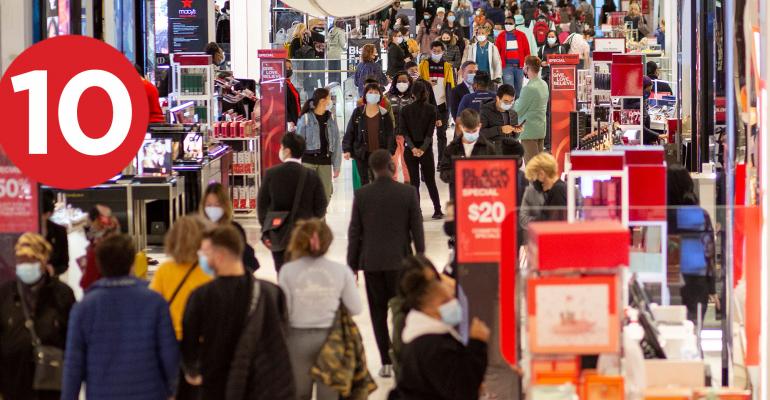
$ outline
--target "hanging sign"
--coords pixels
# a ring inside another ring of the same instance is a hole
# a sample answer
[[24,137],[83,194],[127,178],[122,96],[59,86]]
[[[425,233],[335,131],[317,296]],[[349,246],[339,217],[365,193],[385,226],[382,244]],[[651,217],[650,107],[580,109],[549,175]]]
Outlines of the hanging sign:
[[260,60],[260,87],[262,96],[260,102],[260,115],[269,116],[269,118],[262,118],[262,134],[260,135],[262,156],[261,163],[263,172],[272,166],[281,163],[278,154],[281,140],[287,128],[286,115],[286,95],[285,70],[285,62],[287,55],[284,49],[267,49],[258,51],[258,56]]
[[208,42],[208,2],[205,0],[168,0],[169,48],[170,53],[191,52],[203,52]]

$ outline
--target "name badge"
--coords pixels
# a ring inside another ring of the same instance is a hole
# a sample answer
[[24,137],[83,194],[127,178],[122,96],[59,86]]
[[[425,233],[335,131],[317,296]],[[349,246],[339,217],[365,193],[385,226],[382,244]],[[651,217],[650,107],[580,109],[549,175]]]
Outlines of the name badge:
[[517,40],[508,40],[507,43],[507,50],[518,50],[518,44]]

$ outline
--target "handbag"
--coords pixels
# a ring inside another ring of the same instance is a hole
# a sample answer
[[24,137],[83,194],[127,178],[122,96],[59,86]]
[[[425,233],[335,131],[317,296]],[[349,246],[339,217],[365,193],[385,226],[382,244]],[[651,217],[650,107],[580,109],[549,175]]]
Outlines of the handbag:
[[29,331],[32,338],[34,363],[35,363],[35,371],[33,379],[33,389],[37,391],[61,391],[62,384],[64,357],[64,350],[54,346],[43,345],[34,328],[34,322],[31,318],[27,305],[23,297],[23,289],[20,282],[16,281],[19,293],[22,298],[21,304],[25,319],[25,326]]
[[276,252],[285,250],[288,242],[304,188],[305,183],[308,172],[304,165],[301,170],[300,177],[295,192],[294,201],[291,211],[269,211],[266,215],[265,220],[262,227],[263,239],[268,239],[271,244],[270,250]]

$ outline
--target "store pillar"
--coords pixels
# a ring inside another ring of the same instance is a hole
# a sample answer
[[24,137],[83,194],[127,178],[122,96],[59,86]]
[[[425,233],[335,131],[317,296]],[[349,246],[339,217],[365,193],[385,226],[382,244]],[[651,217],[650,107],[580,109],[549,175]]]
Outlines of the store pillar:
[[565,155],[571,150],[570,137],[570,113],[576,111],[577,101],[577,67],[580,57],[576,54],[555,54],[547,56],[547,61],[551,68],[550,85],[550,94],[549,98],[551,114],[551,151],[558,162],[560,171],[564,171],[564,163]]
[[286,130],[286,105],[285,62],[287,55],[285,49],[269,50],[259,50],[258,55],[260,62],[261,115],[266,117],[261,119],[262,123],[262,131],[260,141],[262,156],[261,164],[263,173],[269,168],[281,162],[278,155],[281,140]]

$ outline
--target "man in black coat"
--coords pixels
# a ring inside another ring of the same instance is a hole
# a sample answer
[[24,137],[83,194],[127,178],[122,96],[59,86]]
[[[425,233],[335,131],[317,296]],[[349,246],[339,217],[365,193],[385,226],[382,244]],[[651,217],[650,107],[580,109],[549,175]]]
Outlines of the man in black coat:
[[425,241],[422,218],[418,197],[414,188],[394,181],[395,165],[389,153],[381,148],[370,155],[369,164],[376,177],[374,182],[355,191],[352,209],[352,216],[348,234],[349,243],[347,257],[348,263],[354,271],[363,270],[372,322],[382,364],[379,376],[388,377],[392,375],[392,363],[389,356],[390,340],[387,324],[388,301],[396,295],[396,290],[401,274],[402,259],[412,253],[412,244],[417,254],[425,252]]
[[501,85],[498,89],[495,101],[490,101],[481,105],[480,111],[481,129],[481,135],[489,141],[496,145],[499,150],[501,139],[505,137],[516,137],[521,130],[518,126],[517,115],[513,110],[513,106],[515,98],[515,89],[510,85]]
[[495,147],[480,134],[481,126],[479,115],[475,110],[469,108],[462,111],[457,119],[456,131],[458,133],[453,141],[448,145],[438,166],[441,180],[449,184],[450,194],[451,199],[455,199],[454,182],[454,159],[493,155],[497,154]]
[[49,220],[55,210],[55,197],[52,191],[47,190],[42,193],[42,209],[40,225],[41,233],[53,248],[49,261],[49,265],[53,268],[54,277],[60,275],[67,271],[69,263],[68,238],[67,229],[64,227]]
[[463,81],[457,84],[450,94],[450,109],[453,120],[458,117],[458,109],[461,101],[464,96],[471,93],[475,75],[478,70],[477,64],[473,61],[468,60],[461,65],[460,72],[460,77]]
[[[305,151],[305,142],[303,138],[293,133],[286,133],[282,139],[279,155],[283,163],[267,170],[258,194],[258,215],[259,221],[264,231],[266,224],[270,225],[273,221],[266,221],[268,212],[273,211],[291,212],[295,201],[296,194],[301,190],[301,194],[295,216],[289,215],[284,223],[291,225],[283,230],[287,233],[281,243],[271,243],[268,238],[262,238],[265,245],[272,251],[277,272],[284,263],[285,249],[288,243],[289,236],[294,224],[297,220],[313,218],[322,218],[326,215],[327,200],[322,182],[317,173],[302,166],[301,158]],[[304,185],[298,188],[302,173],[306,174]]]

